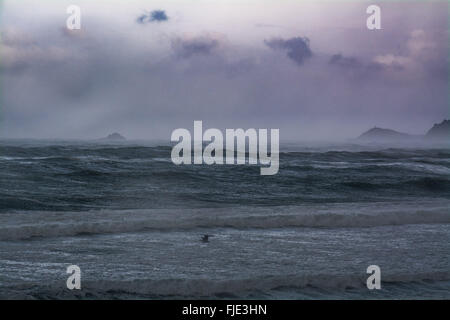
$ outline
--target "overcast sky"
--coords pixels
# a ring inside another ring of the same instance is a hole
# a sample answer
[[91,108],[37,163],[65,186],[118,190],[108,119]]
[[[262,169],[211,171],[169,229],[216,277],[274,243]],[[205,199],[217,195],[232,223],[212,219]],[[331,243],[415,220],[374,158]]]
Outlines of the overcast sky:
[[[46,1],[5,0],[1,9],[0,78],[1,82],[0,137],[67,138],[98,138],[117,131],[129,138],[169,140],[172,130],[180,127],[192,129],[194,120],[203,120],[205,128],[280,128],[280,138],[302,140],[351,138],[376,125],[416,134],[422,134],[435,123],[449,117],[449,94],[448,1],[418,2],[380,2],[382,30],[368,30],[366,26],[366,8],[372,2],[354,1],[337,1],[329,2],[243,0],[113,1],[72,0]],[[81,7],[81,31],[66,30],[67,8],[71,3]]]

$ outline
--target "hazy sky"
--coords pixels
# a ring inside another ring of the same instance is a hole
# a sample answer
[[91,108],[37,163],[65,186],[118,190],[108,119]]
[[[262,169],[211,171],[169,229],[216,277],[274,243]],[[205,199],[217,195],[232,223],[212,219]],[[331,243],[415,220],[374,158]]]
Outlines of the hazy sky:
[[[377,1],[381,8],[381,30],[368,30],[366,26],[366,7],[373,2],[359,1],[254,1],[246,0],[110,1],[75,0],[43,1],[5,0],[1,6],[0,78],[1,82],[0,137],[69,138],[98,138],[117,131],[129,138],[170,140],[171,131],[181,126],[192,130],[193,120],[203,120],[204,128],[280,128],[280,139],[337,139],[353,137],[374,126],[387,127],[411,133],[423,133],[435,123],[449,117],[449,100],[448,1],[398,2]],[[67,8],[71,3],[81,7],[81,31],[66,30]],[[158,10],[153,16],[149,13]]]

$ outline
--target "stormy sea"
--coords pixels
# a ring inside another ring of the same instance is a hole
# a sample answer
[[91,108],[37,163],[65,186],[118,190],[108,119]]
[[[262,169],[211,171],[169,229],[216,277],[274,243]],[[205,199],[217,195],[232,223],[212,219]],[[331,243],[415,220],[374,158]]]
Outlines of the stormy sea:
[[[411,147],[363,146],[352,143],[330,144],[281,144],[279,174],[261,177],[259,165],[174,165],[170,159],[171,146],[161,143],[135,142],[2,140],[0,144],[0,299],[170,299],[174,298],[311,299],[450,299],[450,149],[446,147]],[[66,268],[75,264],[81,268],[81,290],[68,290]],[[381,271],[381,290],[369,290],[366,285],[369,265],[378,265]],[[204,235],[209,235],[209,241],[200,241]]]

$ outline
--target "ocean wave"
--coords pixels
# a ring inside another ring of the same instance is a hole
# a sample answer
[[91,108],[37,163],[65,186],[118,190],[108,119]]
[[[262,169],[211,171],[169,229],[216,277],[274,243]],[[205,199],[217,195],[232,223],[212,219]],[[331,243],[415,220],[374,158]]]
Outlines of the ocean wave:
[[425,190],[430,191],[443,191],[450,190],[450,180],[442,178],[432,177],[421,177],[423,178],[409,179],[396,183],[388,182],[378,182],[356,181],[340,182],[341,185],[359,190],[365,190],[388,189],[396,189],[405,190],[413,188]]
[[289,206],[279,207],[187,209],[115,210],[106,210],[83,212],[50,212],[18,213],[4,214],[0,215],[0,240],[21,240],[39,237],[56,237],[152,231],[189,230],[205,228],[265,229],[288,228],[356,228],[413,224],[427,224],[450,223],[450,212],[448,202],[439,205],[427,206],[415,204],[391,205],[384,203],[346,206],[337,204],[335,208]]
[[299,160],[295,165],[289,164],[289,168],[310,169],[321,169],[325,170],[330,169],[340,169],[361,170],[370,172],[383,171],[387,169],[412,171],[416,172],[437,174],[446,175],[450,175],[450,168],[444,165],[436,164],[415,163],[410,161],[400,162],[382,162],[378,163],[374,162],[365,162],[325,161],[316,161],[309,163],[305,163]]
[[[258,277],[243,279],[212,280],[206,279],[178,279],[156,280],[139,280],[126,282],[100,281],[93,282],[87,285],[97,290],[105,292],[109,291],[120,290],[131,293],[148,294],[163,296],[173,295],[195,297],[221,295],[233,295],[238,296],[245,292],[267,292],[273,290],[280,290],[288,288],[296,288],[300,289],[308,287],[323,289],[335,289],[342,290],[354,288],[366,288],[366,283],[367,275],[355,276],[357,275],[332,275],[328,274],[300,275],[292,274],[294,275],[267,275]],[[421,281],[441,281],[450,279],[450,273],[446,272],[437,272],[433,273],[392,275],[383,275],[383,283],[405,283]]]
[[[9,299],[29,297],[54,299],[79,298],[109,299],[114,298],[173,298],[246,298],[253,295],[269,297],[276,296],[276,292],[297,290],[307,292],[315,292],[323,296],[334,295],[350,290],[362,290],[367,291],[366,284],[367,275],[329,274],[312,274],[306,275],[289,274],[285,275],[267,275],[250,278],[222,279],[140,279],[124,281],[112,280],[83,280],[83,290],[73,292],[63,289],[60,284],[49,284],[45,285],[32,283],[23,283],[13,287],[4,287],[2,291],[8,294]],[[423,273],[383,275],[382,286],[389,287],[396,286],[407,292],[406,286],[411,284],[427,286],[450,280],[450,272],[429,272]]]

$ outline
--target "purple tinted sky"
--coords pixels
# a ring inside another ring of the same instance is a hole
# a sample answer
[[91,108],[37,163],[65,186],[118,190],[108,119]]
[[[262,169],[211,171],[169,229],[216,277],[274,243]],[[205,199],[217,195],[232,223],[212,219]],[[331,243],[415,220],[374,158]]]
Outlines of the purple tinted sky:
[[[96,138],[117,130],[129,138],[169,140],[172,130],[179,127],[192,128],[193,120],[204,120],[204,127],[233,128],[280,128],[281,138],[303,140],[353,138],[374,125],[417,134],[423,133],[434,123],[449,117],[448,1],[420,2],[381,2],[382,30],[370,31],[366,29],[366,4],[361,1],[329,2],[231,0],[225,1],[186,0],[182,1],[43,1],[8,1],[3,3],[1,24],[0,71],[2,84],[0,137],[81,138]],[[67,6],[76,2],[82,9],[82,31],[65,30]],[[146,16],[152,10],[163,10],[167,20],[162,13]]]

